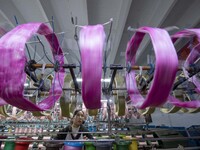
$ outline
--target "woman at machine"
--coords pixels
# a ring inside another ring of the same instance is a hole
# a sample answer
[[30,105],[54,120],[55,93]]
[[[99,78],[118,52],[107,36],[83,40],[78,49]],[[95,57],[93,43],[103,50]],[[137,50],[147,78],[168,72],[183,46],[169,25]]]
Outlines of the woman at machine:
[[[75,109],[72,119],[72,123],[65,128],[59,131],[56,137],[56,139],[61,140],[69,140],[86,139],[93,139],[93,136],[91,134],[87,133],[78,133],[81,132],[89,132],[89,130],[83,125],[84,121],[84,112],[80,109],[76,110]],[[67,134],[62,134],[61,132],[65,132]]]

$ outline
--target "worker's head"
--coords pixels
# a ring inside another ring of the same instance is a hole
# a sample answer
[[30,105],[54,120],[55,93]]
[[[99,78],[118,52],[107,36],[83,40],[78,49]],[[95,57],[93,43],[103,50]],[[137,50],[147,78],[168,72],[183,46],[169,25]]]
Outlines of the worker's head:
[[74,126],[79,127],[82,123],[83,125],[84,119],[84,112],[80,109],[76,109],[78,110],[75,110],[73,115],[72,122]]

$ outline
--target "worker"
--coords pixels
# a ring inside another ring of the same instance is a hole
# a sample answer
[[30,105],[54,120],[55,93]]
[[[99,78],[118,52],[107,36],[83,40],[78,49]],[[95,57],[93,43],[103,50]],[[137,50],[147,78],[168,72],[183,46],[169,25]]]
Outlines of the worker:
[[[86,139],[93,139],[93,136],[89,133],[78,133],[81,132],[89,132],[89,130],[83,125],[84,121],[84,113],[81,109],[77,109],[76,111],[75,109],[72,119],[71,124],[69,125],[65,128],[61,130],[57,133],[56,139],[61,140],[69,140]],[[65,134],[63,134],[60,132],[65,132]]]

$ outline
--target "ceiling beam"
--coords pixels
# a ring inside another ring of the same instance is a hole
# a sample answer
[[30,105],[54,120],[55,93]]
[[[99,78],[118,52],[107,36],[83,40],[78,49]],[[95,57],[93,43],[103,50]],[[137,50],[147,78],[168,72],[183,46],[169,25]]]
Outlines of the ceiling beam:
[[[121,64],[125,64],[125,56],[126,46],[128,42],[133,34],[133,32],[129,31],[127,31],[127,28],[130,26],[134,28],[138,28],[142,26],[149,26],[156,27],[160,25],[165,19],[170,11],[176,3],[178,1],[171,0],[167,1],[159,0],[153,0],[149,1],[143,0],[134,0],[131,5],[131,7],[127,18],[126,23],[117,53],[117,54],[114,61],[115,63],[117,62]],[[145,48],[150,42],[149,38],[145,37],[142,42],[139,48],[137,55],[137,56],[141,57],[140,56],[143,52]]]
[[113,64],[117,53],[120,42],[124,29],[128,15],[129,11],[132,1],[133,0],[128,0],[124,1],[121,1],[121,8],[119,12],[118,18],[116,20],[115,31],[114,35],[112,39],[114,40],[110,42],[112,42],[110,55],[108,57],[107,61],[107,65]]
[[[87,6],[86,0],[59,0],[59,2],[54,0],[50,0],[51,5],[52,9],[55,13],[55,17],[59,23],[60,28],[61,32],[64,32],[62,42],[62,47],[64,51],[69,53],[70,54],[65,57],[67,57],[69,62],[76,62],[73,57],[74,54],[80,59],[79,54],[78,47],[74,37],[75,26],[72,23],[72,19],[75,24],[77,20],[77,24],[82,25],[88,25],[88,21]],[[71,54],[70,51],[66,51],[69,49],[71,50],[75,53],[73,54]],[[49,2],[49,0],[45,0],[48,2]]]
[[12,0],[12,1],[17,9],[18,9],[23,17],[26,21],[27,22],[47,22],[48,20],[48,19],[42,6],[39,0],[29,1],[31,0]]
[[[32,1],[22,0],[12,0],[12,1],[27,23],[28,22],[46,22],[46,25],[53,30],[55,29],[51,26],[54,25],[54,22],[50,22],[52,21],[51,19],[53,18],[48,18],[44,9],[42,5],[39,0]],[[51,49],[50,46],[44,36],[40,36],[40,38],[43,44],[44,44],[45,50],[49,54],[48,57],[52,60],[53,55],[51,55]],[[37,50],[38,55],[42,56],[43,54],[44,56],[43,51],[39,51]],[[47,62],[49,61],[45,58],[44,57],[45,62]],[[65,58],[65,62],[69,62],[66,60],[66,56]]]
[[13,24],[4,13],[1,9],[0,11],[0,17],[1,19],[0,26],[4,28],[2,29],[6,29],[4,30],[7,31],[7,32],[13,28],[14,28],[14,25]]
[[[171,25],[174,25],[180,28],[180,30],[187,28],[195,27],[200,21],[199,14],[199,9],[200,5],[199,1],[185,1],[185,3],[182,2],[184,1],[178,1],[174,7],[170,12],[165,20],[161,22],[159,26],[164,27]],[[141,52],[139,56],[138,57],[138,63],[141,64],[146,64],[146,58],[149,53],[151,53],[150,50],[152,50],[152,46],[150,43],[150,41],[148,41],[143,47],[143,49],[141,49]],[[183,46],[185,42],[183,41],[179,42],[178,42],[175,44],[177,51]],[[178,7],[180,7],[180,4],[182,4],[180,9],[182,10],[181,14],[183,14],[180,16],[177,11],[180,11]],[[185,6],[185,8],[183,11],[183,7]],[[174,18],[173,16],[174,13]],[[178,16],[176,16],[177,14]]]
[[[147,15],[143,17],[149,17],[147,18],[143,18],[142,22],[140,23],[139,21],[139,25],[145,25],[145,24],[149,26],[156,27],[160,27],[164,21],[167,17],[169,13],[174,6],[176,4],[177,0],[173,1],[175,0],[164,1],[160,0],[161,1],[151,1],[151,5],[154,6],[154,9],[150,9],[152,10],[151,15]],[[136,55],[137,60],[136,60],[137,62],[141,60],[142,61],[144,61],[144,59],[141,59],[141,56],[146,49],[147,45],[149,45],[150,41],[150,39],[145,37],[142,42],[139,48],[140,49],[137,53],[137,57]],[[149,51],[152,49],[148,49]],[[146,56],[145,59],[147,59]]]

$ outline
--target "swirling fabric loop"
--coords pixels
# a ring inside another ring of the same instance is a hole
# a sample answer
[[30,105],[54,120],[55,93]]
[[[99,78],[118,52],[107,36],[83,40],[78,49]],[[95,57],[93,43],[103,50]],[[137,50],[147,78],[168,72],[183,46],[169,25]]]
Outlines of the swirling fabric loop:
[[[183,101],[181,101],[178,99],[170,95],[168,99],[168,102],[178,107],[189,108],[199,108],[200,106],[200,100]],[[185,37],[189,37],[190,38],[197,35],[198,41],[200,41],[200,29],[188,29],[186,30],[185,30],[178,32],[172,36],[172,39],[174,43],[177,39]],[[184,66],[186,68],[187,68],[192,64],[199,58],[200,50],[200,44],[197,44],[192,50],[189,55],[186,59]],[[199,92],[200,86],[200,82],[194,75],[193,77],[188,79],[189,81],[193,82],[196,86],[197,87],[196,91]],[[188,74],[187,70],[185,73],[187,73]]]
[[53,32],[48,26],[43,23],[29,23],[23,24],[18,26],[3,36],[0,40],[0,49],[1,53],[0,58],[0,83],[1,81],[0,88],[1,92],[0,97],[4,99],[8,103],[21,109],[31,111],[41,111],[50,109],[54,106],[55,102],[59,99],[62,93],[62,88],[64,81],[64,70],[62,67],[54,76],[53,84],[49,92],[49,96],[45,99],[40,102],[36,105],[30,101],[26,99],[23,95],[25,79],[26,79],[26,74],[24,70],[25,64],[27,60],[26,57],[24,47],[25,49],[25,43],[30,39],[32,35],[38,33],[45,36],[51,47],[53,55],[54,61],[59,61],[61,67],[64,63],[64,58],[62,50],[59,45],[59,43],[56,36]]
[[142,27],[137,30],[137,31],[133,37],[132,37],[127,46],[126,53],[126,62],[132,61],[131,62],[131,66],[135,65],[136,58],[135,60],[137,50],[146,32],[147,33],[149,34],[152,41],[156,59],[155,66],[156,66],[153,81],[148,93],[145,99],[144,98],[140,93],[137,87],[137,85],[135,79],[135,71],[133,70],[129,73],[126,74],[126,84],[128,93],[131,99],[134,106],[138,108],[143,109],[150,106],[155,107],[159,106],[165,103],[169,94],[175,78],[178,65],[178,60],[175,48],[174,47],[170,37],[168,33],[163,29],[154,28],[148,27]]

